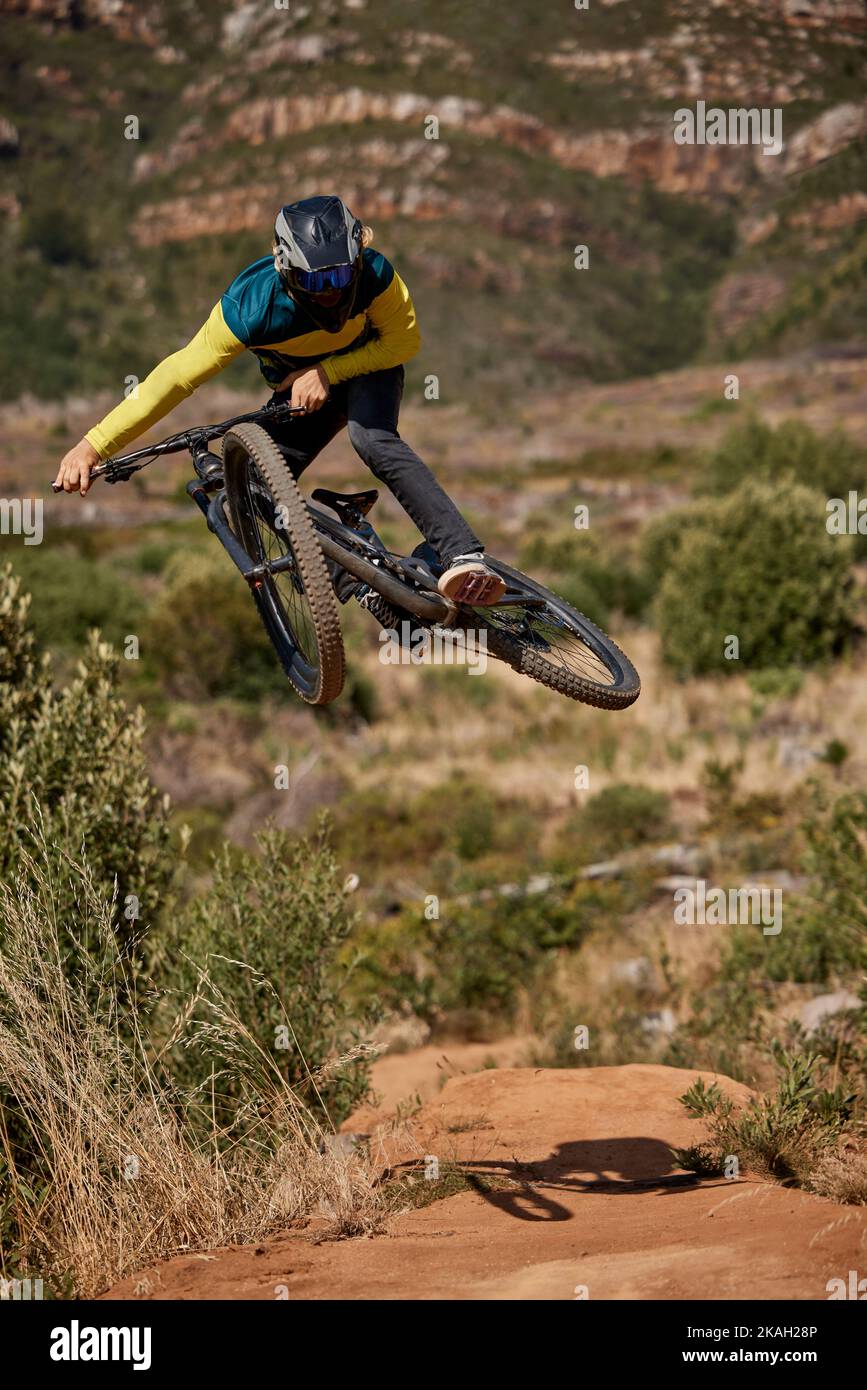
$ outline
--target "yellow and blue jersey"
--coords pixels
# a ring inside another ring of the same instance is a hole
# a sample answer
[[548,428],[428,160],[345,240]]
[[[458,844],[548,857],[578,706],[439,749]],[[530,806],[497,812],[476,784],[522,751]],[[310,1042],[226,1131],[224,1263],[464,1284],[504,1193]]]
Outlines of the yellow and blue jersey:
[[414,307],[406,286],[385,256],[369,247],[362,254],[362,265],[352,312],[345,325],[335,334],[320,328],[284,288],[270,255],[245,268],[232,282],[200,330],[187,345],[161,362],[131,394],[85,436],[103,459],[115,454],[156,422],[205,381],[218,373],[245,350],[254,352],[267,383],[274,388],[292,371],[320,363],[332,386],[359,375],[401,365],[420,349],[420,336]]

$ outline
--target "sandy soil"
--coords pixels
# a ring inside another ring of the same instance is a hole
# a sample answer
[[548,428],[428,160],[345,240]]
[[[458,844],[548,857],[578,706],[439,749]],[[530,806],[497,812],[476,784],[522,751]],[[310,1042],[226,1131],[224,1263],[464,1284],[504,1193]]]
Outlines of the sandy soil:
[[345,1131],[368,1132],[377,1124],[385,1122],[400,1109],[404,1114],[418,1108],[418,1103],[432,1100],[447,1082],[457,1076],[475,1073],[490,1067],[520,1067],[530,1060],[534,1044],[539,1042],[529,1034],[490,1042],[457,1041],[416,1047],[402,1052],[390,1049],[377,1058],[372,1067],[372,1103],[361,1108],[342,1126]]
[[[693,1071],[639,1065],[571,1070],[503,1069],[455,1076],[415,1115],[394,1163],[409,1169],[431,1154],[443,1165],[458,1160],[469,1174],[513,1180],[504,1190],[468,1190],[395,1218],[387,1235],[315,1245],[303,1230],[262,1243],[178,1258],[125,1281],[107,1294],[108,1298],[381,1300],[650,1299],[826,1299],[826,1282],[865,1265],[867,1214],[796,1191],[751,1180],[696,1180],[676,1169],[669,1148],[697,1141],[701,1127],[687,1117],[677,1098],[697,1076]],[[749,1094],[738,1084],[719,1077],[724,1089],[740,1100]]]

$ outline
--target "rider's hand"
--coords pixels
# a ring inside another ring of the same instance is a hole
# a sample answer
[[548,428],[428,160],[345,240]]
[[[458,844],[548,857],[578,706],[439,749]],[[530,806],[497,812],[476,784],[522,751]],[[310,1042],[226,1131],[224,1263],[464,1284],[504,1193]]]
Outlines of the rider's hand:
[[289,374],[276,390],[281,391],[291,388],[291,403],[294,408],[300,406],[309,412],[319,409],[327,401],[330,390],[330,384],[321,363],[311,368],[305,368]]
[[101,461],[97,450],[85,439],[83,439],[63,457],[54,485],[62,485],[64,491],[68,493],[78,490],[83,497],[90,488],[90,471]]

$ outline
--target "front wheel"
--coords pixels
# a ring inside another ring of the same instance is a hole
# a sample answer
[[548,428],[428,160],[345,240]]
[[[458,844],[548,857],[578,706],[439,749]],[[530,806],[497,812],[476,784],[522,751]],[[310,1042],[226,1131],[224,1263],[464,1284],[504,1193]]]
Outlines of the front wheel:
[[473,609],[472,628],[484,634],[489,652],[530,678],[570,698],[592,706],[613,710],[627,708],[637,700],[641,690],[640,677],[629,659],[603,631],[561,597],[521,573],[486,555],[485,562],[506,581],[507,591],[499,605]]
[[231,525],[252,561],[263,566],[288,556],[291,563],[276,573],[269,573],[255,583],[252,594],[269,638],[293,687],[305,702],[321,706],[338,698],[344,682],[345,661],[338,607],[324,559],[301,492],[273,440],[260,426],[248,423],[235,426],[223,438],[224,477]]

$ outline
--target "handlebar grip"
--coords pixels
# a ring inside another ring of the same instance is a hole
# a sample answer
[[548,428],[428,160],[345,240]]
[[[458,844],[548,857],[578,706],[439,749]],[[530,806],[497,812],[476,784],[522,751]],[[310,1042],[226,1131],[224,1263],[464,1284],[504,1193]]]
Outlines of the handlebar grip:
[[[106,469],[105,463],[99,463],[89,472],[89,478],[91,485],[96,479],[105,475]],[[63,485],[52,482],[50,485],[53,493],[57,494],[63,491]]]

